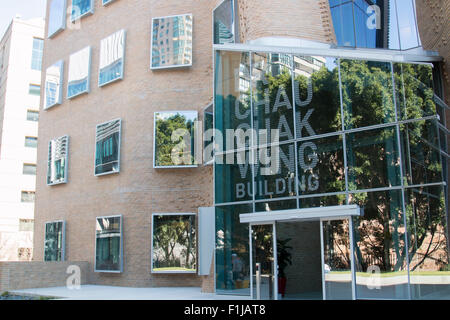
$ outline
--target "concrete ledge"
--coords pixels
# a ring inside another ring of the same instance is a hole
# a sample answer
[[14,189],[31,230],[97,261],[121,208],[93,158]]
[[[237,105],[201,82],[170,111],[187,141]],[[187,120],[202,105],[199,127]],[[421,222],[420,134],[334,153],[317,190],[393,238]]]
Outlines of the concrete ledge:
[[89,263],[81,261],[73,262],[66,261],[62,262],[54,262],[32,261],[30,262],[0,262],[0,292],[7,291],[30,288],[45,288],[49,287],[66,286],[67,279],[74,273],[67,273],[68,267],[73,265],[80,267],[80,284],[85,284],[88,280]]

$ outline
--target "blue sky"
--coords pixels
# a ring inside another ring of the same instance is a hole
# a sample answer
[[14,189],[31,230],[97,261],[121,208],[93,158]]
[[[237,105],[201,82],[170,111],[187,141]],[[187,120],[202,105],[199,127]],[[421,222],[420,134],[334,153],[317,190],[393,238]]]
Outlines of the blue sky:
[[21,15],[23,19],[27,19],[40,17],[44,17],[45,15],[46,0],[0,0],[0,40],[4,34],[11,21],[17,14]]

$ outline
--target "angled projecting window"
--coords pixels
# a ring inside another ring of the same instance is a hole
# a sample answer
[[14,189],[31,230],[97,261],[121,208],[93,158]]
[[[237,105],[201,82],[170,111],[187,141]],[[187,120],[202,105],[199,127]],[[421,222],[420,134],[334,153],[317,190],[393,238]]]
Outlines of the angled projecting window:
[[54,36],[61,31],[65,29],[66,25],[66,10],[67,0],[52,0],[50,6],[49,12],[48,27],[48,37],[50,38]]
[[38,122],[39,118],[39,111],[33,110],[27,110],[27,121],[29,121]]
[[204,149],[203,156],[203,163],[206,165],[212,165],[214,160],[214,143],[213,145],[214,139],[214,123],[213,104],[211,104],[204,109],[203,118],[203,122],[204,126],[203,131],[204,140],[203,151]]
[[72,0],[71,19],[72,22],[83,17],[94,13],[94,5],[93,0]]
[[51,140],[49,143],[48,155],[47,176],[47,185],[52,185],[64,183],[67,183],[67,173],[68,151],[69,138],[67,135]]
[[96,130],[96,141],[95,164],[95,174],[96,176],[120,172],[120,150],[121,128],[121,119],[114,120],[97,125]]
[[180,213],[174,214],[156,213],[152,215],[152,260],[151,269],[152,273],[195,273],[197,265],[196,251],[196,215],[193,213]]
[[125,30],[121,30],[102,40],[100,46],[99,80],[99,87],[104,85],[123,78],[124,66],[125,44],[126,33]]
[[167,17],[153,18],[152,23],[151,60],[151,69],[157,69],[192,66],[192,40],[193,22],[191,13],[186,15],[170,16]]
[[44,40],[42,39],[37,38],[33,38],[32,59],[31,65],[31,69],[39,71],[41,71],[42,65],[43,48],[44,44]]
[[236,19],[237,15],[237,6],[235,0],[224,0],[219,6],[215,8],[213,12],[214,30],[214,44],[219,44],[234,43],[238,42],[237,37],[238,36]]
[[123,268],[122,233],[122,215],[117,216],[101,217],[96,218],[96,243],[95,272],[122,272]]
[[45,87],[45,93],[44,102],[45,104],[44,109],[47,109],[58,104],[62,104],[62,85],[63,77],[64,61],[60,60],[51,66],[47,68],[46,72]]
[[115,1],[116,0],[102,0],[102,5],[104,6],[109,4]]
[[44,253],[44,261],[65,261],[65,221],[54,221],[52,222],[47,222],[45,225],[45,230]]
[[86,47],[70,56],[69,64],[68,79],[67,98],[72,98],[84,93],[88,93],[90,89],[90,73],[91,51],[91,47]]
[[197,147],[195,137],[198,131],[196,128],[198,123],[198,115],[197,111],[167,111],[163,112],[155,112],[154,119],[154,168],[161,168],[186,167],[194,167],[198,165],[197,157],[198,153],[196,149]]

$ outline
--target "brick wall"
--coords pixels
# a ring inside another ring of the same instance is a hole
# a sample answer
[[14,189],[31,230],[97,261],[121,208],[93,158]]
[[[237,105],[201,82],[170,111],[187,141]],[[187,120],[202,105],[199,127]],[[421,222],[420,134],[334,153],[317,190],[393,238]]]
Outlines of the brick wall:
[[49,287],[66,286],[67,279],[72,275],[67,273],[67,268],[71,265],[77,265],[80,269],[80,284],[84,284],[88,283],[89,271],[89,262],[42,262],[34,261],[32,262],[0,262],[0,292],[23,289],[34,288]]

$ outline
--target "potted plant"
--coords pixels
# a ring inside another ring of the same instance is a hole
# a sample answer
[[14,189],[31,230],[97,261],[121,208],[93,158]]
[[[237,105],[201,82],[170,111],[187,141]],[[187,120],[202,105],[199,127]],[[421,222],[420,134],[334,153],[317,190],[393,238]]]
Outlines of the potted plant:
[[288,251],[292,249],[292,247],[287,245],[291,238],[285,239],[277,239],[277,248],[278,270],[278,291],[284,298],[287,278],[286,280],[285,268],[289,265],[292,265],[291,255],[292,254]]

